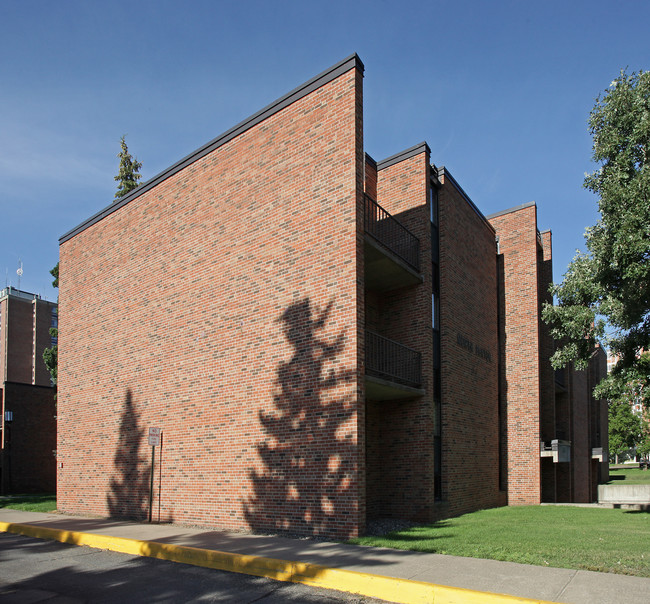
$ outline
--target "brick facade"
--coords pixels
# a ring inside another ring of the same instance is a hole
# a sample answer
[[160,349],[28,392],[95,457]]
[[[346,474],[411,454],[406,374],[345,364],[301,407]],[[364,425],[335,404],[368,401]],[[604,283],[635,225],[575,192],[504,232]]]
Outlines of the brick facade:
[[[60,258],[61,339],[59,397],[59,508],[66,512],[143,517],[147,511],[149,478],[146,433],[149,426],[162,427],[164,442],[154,505],[159,520],[216,524],[232,529],[287,530],[348,537],[363,529],[365,419],[359,403],[357,255],[360,243],[358,207],[362,202],[362,72],[359,62],[352,62],[349,69],[200,158],[61,245]],[[90,290],[99,304],[82,303]]]
[[[542,305],[553,301],[549,289],[552,282],[552,240],[550,231],[540,232],[537,227],[536,207],[533,202],[488,217],[499,238],[502,318],[501,332],[503,341],[501,402],[505,415],[507,446],[507,481],[508,503],[512,505],[546,502],[591,502],[597,499],[597,484],[607,480],[607,439],[606,402],[594,399],[592,393],[594,387],[604,375],[603,352],[599,347],[595,352],[587,371],[577,371],[571,367],[555,372],[549,362],[555,345],[548,329],[541,319]],[[550,448],[555,440],[567,452],[568,460],[554,459]],[[540,453],[543,448],[547,448],[547,456]]]
[[499,489],[499,437],[498,372],[499,357],[495,231],[458,185],[448,170],[440,170],[440,245],[441,315],[443,471],[443,510],[455,515],[475,509],[503,505],[506,499]]
[[[363,149],[363,66],[355,54],[233,128],[62,237],[60,251],[61,347],[59,361],[58,504],[63,512],[142,518],[147,515],[151,452],[147,444],[147,428],[162,428],[163,444],[156,450],[154,520],[264,531],[287,531],[346,539],[364,532],[367,518],[389,516],[424,521],[506,503],[499,470],[511,459],[510,476],[539,483],[539,363],[520,364],[524,351],[507,348],[501,355],[500,287],[519,287],[516,269],[528,280],[534,302],[521,323],[521,339],[538,345],[538,280],[536,248],[520,269],[506,264],[507,283],[499,282],[494,229],[446,170],[436,170],[425,142],[377,163]],[[506,423],[499,394],[499,368],[512,355],[506,378],[522,377]],[[537,442],[512,458],[522,422]],[[440,284],[440,325],[432,326],[432,299]],[[431,226],[433,190],[438,197],[438,231]],[[516,323],[519,310],[506,305],[507,329]],[[536,388],[536,404],[524,398]],[[94,305],[83,304],[92,290]]]
[[[57,305],[32,294],[8,287],[0,291],[0,387],[2,407],[0,418],[0,492],[55,492],[56,411],[54,401],[54,389],[51,385],[50,375],[43,360],[43,351],[53,345],[49,330],[56,318]],[[5,410],[13,414],[13,419],[5,421]]]
[[416,520],[427,521],[433,518],[434,493],[433,488],[433,420],[432,401],[431,272],[424,269],[430,260],[430,239],[428,218],[427,193],[429,182],[429,151],[423,146],[419,153],[391,165],[377,165],[377,202],[420,240],[420,264],[423,281],[415,285],[383,292],[367,292],[367,302],[380,310],[375,313],[375,325],[369,325],[382,335],[421,351],[422,375],[421,387],[426,395],[403,401],[369,401],[367,407],[368,419],[368,440],[373,435],[378,446],[376,450],[368,453],[366,463],[370,474],[374,469],[374,488],[367,493],[371,516],[407,517]]
[[489,217],[499,239],[499,251],[503,258],[503,283],[501,289],[504,294],[504,312],[502,316],[504,337],[505,380],[501,394],[505,399],[507,430],[507,478],[508,504],[533,504],[541,502],[541,471],[540,444],[541,439],[540,360],[540,336],[539,331],[540,317],[538,252],[541,246],[537,236],[536,205],[528,204],[518,210]]

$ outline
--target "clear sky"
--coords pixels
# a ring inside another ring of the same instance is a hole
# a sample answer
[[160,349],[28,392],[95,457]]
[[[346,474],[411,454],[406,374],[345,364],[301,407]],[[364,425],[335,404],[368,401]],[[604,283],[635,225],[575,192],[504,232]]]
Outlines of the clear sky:
[[126,133],[130,151],[143,163],[142,174],[145,181],[279,97],[355,51],[364,63],[364,149],[378,161],[426,139],[432,150],[432,162],[447,167],[484,215],[535,200],[540,228],[553,230],[555,277],[559,281],[576,249],[583,247],[583,230],[597,220],[596,198],[581,187],[585,171],[594,170],[586,121],[595,99],[624,68],[650,70],[650,4],[647,0],[445,1],[244,1],[0,0],[0,287],[18,284],[18,261],[23,260],[22,289],[56,299],[49,270],[58,260],[58,237],[113,201],[120,137]]

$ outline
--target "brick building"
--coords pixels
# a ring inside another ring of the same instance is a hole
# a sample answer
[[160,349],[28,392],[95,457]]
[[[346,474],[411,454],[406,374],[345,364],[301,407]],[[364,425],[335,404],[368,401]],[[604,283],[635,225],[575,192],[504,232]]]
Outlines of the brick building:
[[[606,375],[606,355],[600,346],[595,350],[587,371],[577,371],[572,366],[554,372],[549,360],[554,350],[554,342],[547,327],[540,319],[542,303],[552,301],[549,290],[552,280],[552,244],[550,231],[540,232],[537,227],[536,204],[528,203],[488,216],[498,238],[498,275],[501,298],[500,316],[502,341],[501,348],[500,402],[504,424],[502,432],[507,453],[508,498],[509,504],[533,504],[541,502],[591,502],[597,499],[597,483],[608,481],[607,436],[607,402],[593,398],[592,389]],[[541,449],[541,462],[535,455]]]
[[49,373],[43,361],[43,352],[53,344],[49,329],[57,324],[57,304],[42,299],[36,295],[8,287],[0,291],[0,402],[2,406],[2,414],[0,418],[0,488],[2,492],[15,492],[38,491],[54,492],[56,484],[56,473],[54,452],[56,448],[56,427],[54,393]]
[[[527,329],[539,347],[539,310],[527,314],[520,328],[504,318],[518,285],[503,278],[506,262],[496,243],[501,225],[485,218],[446,169],[433,166],[426,142],[377,163],[363,149],[363,64],[354,54],[260,111],[65,234],[60,241],[60,300],[63,316],[59,362],[58,505],[64,512],[139,517],[147,515],[151,456],[146,437],[148,427],[161,427],[164,438],[156,453],[154,520],[218,525],[225,528],[296,532],[346,537],[363,533],[367,517],[395,516],[423,521],[499,505],[541,501],[542,432],[531,427],[518,446],[509,434],[520,422],[541,423],[541,410],[514,399],[502,388],[508,374],[508,329]],[[554,395],[553,374],[539,367],[549,351],[540,347],[525,376],[526,388]],[[541,277],[534,263],[533,298],[541,304]],[[532,260],[537,263],[537,228],[534,224]],[[83,303],[91,290],[94,304]]]

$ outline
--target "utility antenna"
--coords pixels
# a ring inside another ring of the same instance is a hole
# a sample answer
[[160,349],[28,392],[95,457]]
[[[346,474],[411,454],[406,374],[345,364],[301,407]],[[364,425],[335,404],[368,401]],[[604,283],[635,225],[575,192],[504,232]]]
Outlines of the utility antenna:
[[18,264],[18,268],[16,272],[18,276],[18,288],[17,288],[20,292],[20,283],[21,277],[23,274],[23,264],[21,259],[19,257]]

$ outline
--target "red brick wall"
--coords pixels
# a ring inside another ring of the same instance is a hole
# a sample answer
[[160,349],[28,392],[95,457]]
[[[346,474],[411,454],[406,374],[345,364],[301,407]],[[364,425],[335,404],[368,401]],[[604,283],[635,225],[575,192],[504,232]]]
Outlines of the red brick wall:
[[46,368],[42,358],[44,349],[50,347],[50,337],[51,309],[55,304],[39,299],[25,299],[10,295],[0,303],[0,319],[2,323],[0,329],[0,379],[20,383],[50,386],[50,375]]
[[504,274],[503,288],[504,302],[503,324],[505,357],[505,382],[502,393],[507,402],[508,450],[508,503],[512,505],[525,504],[538,504],[541,500],[540,451],[541,428],[540,423],[541,404],[540,399],[540,367],[538,254],[536,212],[535,205],[527,205],[516,210],[490,217],[490,222],[494,227],[499,238],[500,252],[503,256]]
[[151,451],[145,440],[148,426],[162,427],[164,440],[156,473],[155,520],[217,525],[233,529],[279,530],[344,537],[363,531],[365,490],[363,386],[359,334],[363,328],[363,293],[358,282],[363,241],[361,213],[363,181],[361,72],[354,68],[262,121],[61,245],[60,256],[59,462],[59,507],[67,512],[140,517],[146,516]]
[[0,382],[4,382],[6,379],[6,336],[5,338],[7,327],[7,299],[0,301]]
[[465,199],[450,179],[441,176],[442,186],[439,193],[440,221],[440,264],[441,308],[443,495],[444,503],[440,513],[455,515],[469,511],[503,504],[504,500],[499,491],[498,347],[496,257],[495,232]]
[[432,357],[431,308],[431,242],[427,198],[429,177],[428,154],[423,148],[421,153],[387,167],[377,169],[377,202],[420,239],[420,264],[425,283],[382,293],[375,292],[367,294],[367,326],[383,335],[419,351],[422,356],[422,387],[427,393],[414,401],[367,402],[369,447],[367,455],[369,516],[390,516],[430,522],[434,518],[433,464]]
[[[435,503],[433,487],[434,460],[433,348],[431,308],[432,279],[430,218],[428,203],[428,153],[424,152],[378,171],[377,202],[420,238],[423,284],[386,293],[366,295],[366,319],[370,326],[390,338],[406,343],[422,353],[425,395],[415,401],[368,403],[368,514],[406,517],[418,520],[428,520],[504,503],[498,482],[498,351],[495,235],[493,230],[449,181],[439,192],[442,367],[443,504]],[[459,334],[472,339],[472,352],[457,344]]]
[[33,316],[33,308],[32,301],[9,296],[3,303],[2,314],[7,316],[7,339],[8,337],[6,368],[6,380],[26,384],[32,384]]
[[55,492],[56,484],[55,456],[56,444],[56,409],[54,399],[54,392],[53,388],[14,383],[4,383],[4,392],[0,388],[0,401],[4,397],[4,410],[13,411],[13,422],[4,424],[5,433],[2,460],[2,480],[3,492]]
[[377,201],[377,164],[366,155],[365,162],[365,176],[364,189],[366,194],[370,196],[373,200]]

